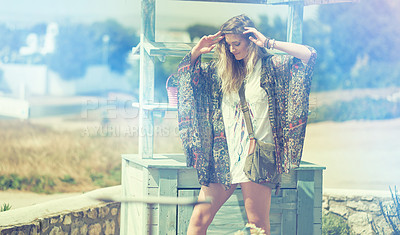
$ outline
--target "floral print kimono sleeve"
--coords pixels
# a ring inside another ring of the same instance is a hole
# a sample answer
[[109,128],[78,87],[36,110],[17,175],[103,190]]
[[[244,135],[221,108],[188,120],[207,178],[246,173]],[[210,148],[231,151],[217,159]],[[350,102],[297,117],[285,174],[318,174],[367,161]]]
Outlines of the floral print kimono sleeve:
[[271,109],[270,118],[277,149],[276,157],[278,168],[280,172],[289,172],[291,169],[299,166],[301,159],[309,108],[309,99],[312,74],[316,59],[316,52],[312,47],[307,47],[311,52],[311,57],[306,65],[299,59],[289,55],[275,55],[270,57],[267,64],[269,65],[266,71],[266,79],[262,85],[266,86],[270,93],[272,93],[274,98],[270,101],[274,108]]
[[184,58],[179,65],[177,74],[178,84],[178,118],[179,132],[183,146],[183,150],[187,160],[187,166],[191,166],[196,168],[198,173],[200,183],[207,185],[210,179],[209,172],[209,160],[212,154],[212,125],[210,121],[210,77],[208,73],[209,64],[202,65],[200,56],[191,66],[191,54],[189,53]]

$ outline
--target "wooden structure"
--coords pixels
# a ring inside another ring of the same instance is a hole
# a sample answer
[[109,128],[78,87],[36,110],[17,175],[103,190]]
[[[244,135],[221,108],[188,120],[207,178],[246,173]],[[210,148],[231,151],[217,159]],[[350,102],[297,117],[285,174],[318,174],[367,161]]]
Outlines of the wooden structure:
[[[192,168],[187,168],[183,154],[167,155],[153,155],[153,136],[154,128],[153,117],[154,113],[175,110],[177,109],[166,104],[154,104],[154,63],[157,58],[162,60],[166,56],[177,56],[182,57],[191,50],[193,44],[183,43],[171,43],[155,42],[155,18],[156,0],[141,0],[141,30],[140,43],[133,52],[140,52],[140,71],[139,114],[139,153],[135,155],[122,155],[122,173],[123,197],[170,196],[196,196],[200,187],[197,181],[196,171]],[[282,189],[278,196],[273,196],[271,214],[272,234],[302,234],[306,235],[321,234],[322,170],[325,168],[309,163],[302,163],[301,167],[284,177]],[[191,209],[186,207],[166,205],[154,205],[153,218],[149,220],[146,206],[142,204],[131,204],[123,203],[121,209],[121,234],[145,234],[146,223],[151,220],[154,234],[185,234],[187,225],[190,218]],[[287,28],[287,41],[298,43],[302,42],[303,9],[305,5],[355,1],[356,0],[199,0],[210,2],[248,3],[274,5],[281,4],[287,4],[289,8]],[[236,192],[231,199],[221,208],[209,230],[209,234],[225,234],[243,227],[246,220],[240,193]]]
[[[282,234],[286,235],[297,234],[321,234],[322,202],[322,172],[324,168],[310,163],[303,162],[301,167],[283,176],[281,189],[277,195],[273,192],[270,218],[271,224],[271,234],[275,235]],[[200,190],[195,169],[186,167],[186,160],[182,154],[168,154],[164,155],[154,155],[152,159],[143,159],[136,155],[122,155],[122,173],[123,197],[135,197],[142,198],[148,196],[163,196],[196,197]],[[121,234],[146,234],[147,225],[150,220],[153,234],[185,234],[193,207],[184,206],[158,205],[153,204],[152,213],[148,213],[148,207],[144,204],[131,204],[123,203],[121,209]],[[241,190],[237,189],[232,196],[219,211],[209,229],[207,234],[231,234],[243,228],[247,220]],[[152,218],[148,218],[149,214],[153,214]]]

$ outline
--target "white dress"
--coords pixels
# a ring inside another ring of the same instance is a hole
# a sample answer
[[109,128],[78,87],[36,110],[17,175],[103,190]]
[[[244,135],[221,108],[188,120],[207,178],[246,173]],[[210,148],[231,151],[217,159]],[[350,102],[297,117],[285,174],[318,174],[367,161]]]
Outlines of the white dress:
[[[248,151],[250,142],[243,114],[240,108],[240,100],[237,92],[231,92],[233,93],[223,95],[222,104],[222,111],[230,160],[230,170],[232,177],[232,184],[242,183],[250,181],[243,171],[244,164]],[[273,143],[272,131],[268,114],[268,98],[264,89],[260,87],[261,59],[256,64],[256,65],[252,73],[245,78],[245,94],[246,100],[249,104],[251,121],[252,120],[255,138],[266,142]]]

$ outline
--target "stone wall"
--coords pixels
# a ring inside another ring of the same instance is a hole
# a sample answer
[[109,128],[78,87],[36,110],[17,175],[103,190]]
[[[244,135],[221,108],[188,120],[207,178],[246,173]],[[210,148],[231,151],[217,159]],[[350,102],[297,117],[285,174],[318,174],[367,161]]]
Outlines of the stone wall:
[[392,230],[383,217],[379,204],[381,202],[385,205],[392,204],[392,199],[389,193],[360,191],[356,192],[352,191],[336,190],[324,190],[323,200],[322,208],[323,210],[323,214],[332,213],[340,216],[345,219],[350,227],[353,234],[372,235],[376,234],[372,228],[373,224],[378,228],[380,234],[393,234]]
[[39,204],[7,211],[0,213],[0,235],[28,235],[45,234],[43,235],[83,234],[96,235],[105,234],[109,235],[114,234],[119,234],[120,228],[120,203],[116,202],[106,203],[96,200],[96,198],[108,198],[121,195],[121,185],[112,187],[95,190],[84,194],[72,197],[54,200]]
[[0,228],[0,235],[24,235],[47,234],[58,234],[56,235],[70,234],[74,235],[81,234],[97,235],[104,234],[106,235],[119,234],[120,228],[120,203],[108,203],[106,204],[101,204],[95,207],[87,208],[77,211],[60,214],[43,218],[39,218],[26,224],[21,224]]
[[[102,203],[93,199],[99,197],[108,198],[112,196],[121,195],[121,186],[107,188],[93,191],[82,195],[64,199],[55,200],[28,207],[8,211],[0,213],[0,235],[23,235],[27,234],[31,235],[40,234],[87,234],[91,235],[104,234],[119,234],[120,228],[120,203]],[[381,234],[393,234],[393,231],[385,221],[380,209],[379,204],[381,202],[385,205],[392,204],[391,196],[389,192],[380,192],[345,190],[334,190],[324,189],[323,202],[322,206],[323,214],[332,213],[345,219],[351,228],[353,234],[371,235],[375,234],[372,228],[373,223],[380,229]]]

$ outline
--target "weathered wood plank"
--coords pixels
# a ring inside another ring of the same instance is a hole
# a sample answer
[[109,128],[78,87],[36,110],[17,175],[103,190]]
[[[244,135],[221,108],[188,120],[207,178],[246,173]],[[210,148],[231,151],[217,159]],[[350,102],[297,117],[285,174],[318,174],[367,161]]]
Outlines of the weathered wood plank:
[[186,166],[186,162],[184,158],[183,154],[154,154],[152,159],[143,159],[137,154],[122,154],[122,158],[130,161],[137,165],[147,168],[173,169],[191,169],[187,167]]
[[185,169],[179,170],[178,175],[178,188],[182,189],[183,188],[189,189],[190,188],[196,188],[194,189],[200,188],[200,184],[198,182],[197,173],[195,168],[190,168],[192,169]]
[[321,188],[314,187],[314,207],[321,207],[322,205],[322,201],[323,189]]
[[256,4],[278,5],[289,4],[299,2],[304,2],[305,5],[315,5],[328,4],[339,3],[354,2],[358,2],[361,0],[303,0],[253,0],[181,0],[184,1],[193,1],[210,2],[214,2],[235,3]]
[[[148,215],[146,216],[150,216],[150,208],[151,210],[152,217],[152,221],[153,231],[152,229],[153,235],[157,230],[158,232],[159,220],[159,205],[157,204],[149,204],[151,205],[146,205]],[[148,223],[146,224],[147,230],[150,227]],[[157,226],[157,229],[154,229],[154,226]]]
[[291,204],[293,208],[283,207],[281,221],[281,228],[282,234],[296,234],[296,218],[297,212],[296,214],[297,204],[297,190],[295,189],[283,189],[282,192],[282,201],[284,205],[287,204]]
[[302,38],[303,18],[303,13],[304,7],[303,2],[298,2],[300,3],[293,3],[289,5],[289,9],[287,25],[287,41],[290,42],[302,44]]
[[360,0],[304,0],[304,4],[305,6],[309,5],[313,5],[330,4],[341,3],[345,3],[354,2],[352,3],[360,2]]
[[[142,45],[140,48],[140,71],[139,94],[139,103],[142,104],[154,103],[154,58],[148,54]],[[141,158],[152,158],[153,152],[153,134],[154,130],[153,113],[140,107],[139,110],[139,154]],[[143,45],[147,40],[154,41],[155,39],[155,0],[142,0],[141,5],[142,9],[141,30],[140,44]]]
[[314,218],[313,223],[316,224],[321,224],[322,222],[322,207],[314,207]]
[[[129,165],[129,161],[125,159],[122,159],[121,174],[121,184],[123,185],[122,190],[122,196],[127,197],[125,196],[129,196],[134,193],[129,192],[129,189],[128,184],[130,184],[130,182],[127,176],[126,172]],[[121,206],[121,221],[120,234],[124,235],[129,233],[128,232],[127,230],[128,228],[129,209],[127,203],[122,203]]]
[[208,234],[232,234],[237,231],[243,228],[247,222],[247,217],[244,206],[243,198],[241,190],[236,190],[232,195],[227,201],[221,208],[216,215],[208,230]]
[[300,167],[299,167],[294,170],[298,171],[302,171],[307,170],[305,171],[312,170],[323,170],[327,168],[323,166],[322,166],[312,163],[305,161],[301,161]]
[[322,233],[322,224],[314,224],[313,227],[313,235],[321,235]]
[[[154,103],[154,58],[150,57],[145,51],[143,47],[141,47],[140,62],[140,73],[139,96],[139,104]],[[143,158],[152,158],[153,152],[153,139],[154,129],[153,114],[151,111],[144,109],[140,106],[139,111],[139,126],[142,128],[139,128],[139,155]]]
[[148,178],[148,182],[147,186],[150,188],[158,188],[159,186],[159,170],[155,168],[148,168],[148,174],[149,172]]
[[[139,235],[145,234],[147,221],[148,217],[147,214],[148,213],[145,205],[141,203],[122,203],[121,206],[121,234],[126,235],[130,234]],[[129,162],[130,161],[123,160],[122,165],[122,182],[124,186],[122,192],[124,197],[143,197],[147,195],[147,188],[145,183],[147,180],[147,173],[145,173],[146,170],[141,167]]]
[[298,202],[297,231],[297,235],[308,235],[313,233],[314,206],[314,171],[298,171]]
[[296,234],[296,210],[283,210],[282,214],[281,223],[280,222],[282,234]]
[[155,41],[155,8],[156,10],[155,0],[142,0],[141,3],[141,32],[145,38],[146,38],[151,41]]
[[[159,205],[159,234],[163,234],[174,235],[176,234],[176,229],[177,205]],[[174,196],[174,197],[178,196],[177,189],[177,170],[163,169],[159,171],[159,196]]]
[[297,179],[296,172],[294,171],[289,172],[291,173],[286,173],[282,174],[281,187],[282,189],[287,188],[296,188],[297,186]]
[[184,1],[194,1],[211,2],[217,2],[234,3],[238,3],[255,4],[266,4],[268,0],[181,0]]
[[[193,210],[193,206],[178,206],[177,228],[177,235],[185,235],[187,234],[187,230],[191,216]],[[200,190],[178,190],[178,196],[181,197],[197,197],[199,193]]]
[[322,188],[323,182],[323,174],[322,170],[317,170],[319,171],[315,171],[314,174],[314,179],[315,187]]

